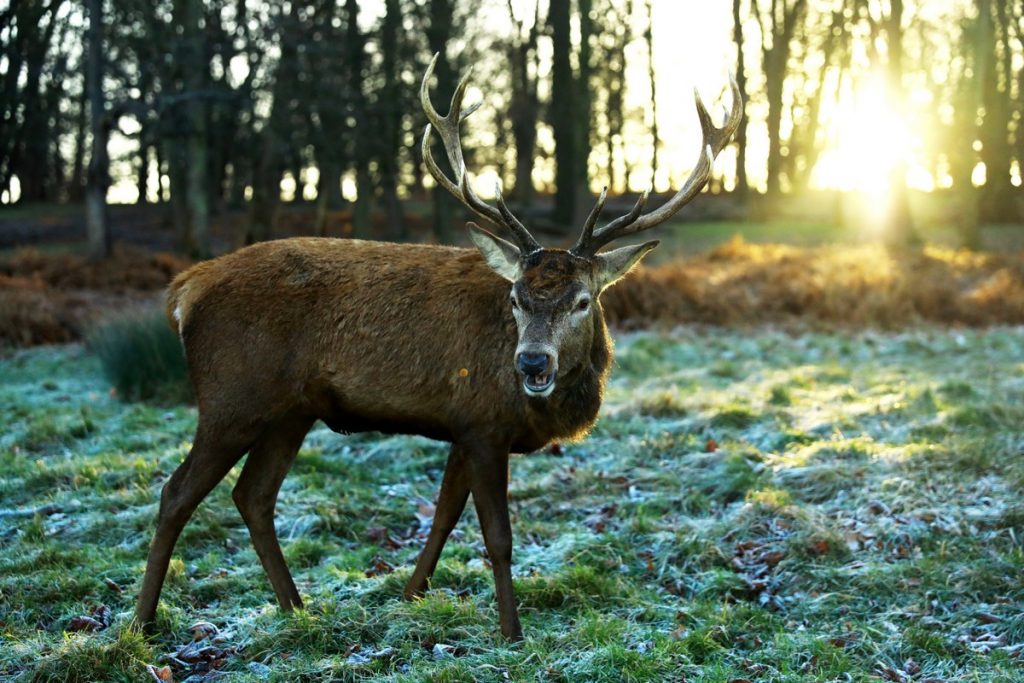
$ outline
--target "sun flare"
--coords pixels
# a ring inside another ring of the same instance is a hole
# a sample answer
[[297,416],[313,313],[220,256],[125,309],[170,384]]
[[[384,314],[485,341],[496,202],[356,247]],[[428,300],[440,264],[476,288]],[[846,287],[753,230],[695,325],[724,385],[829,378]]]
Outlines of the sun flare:
[[889,194],[891,175],[900,164],[909,165],[912,159],[914,136],[906,117],[888,97],[884,79],[880,76],[874,76],[840,102],[835,113],[832,145],[823,153],[818,169],[818,177],[822,186],[863,193],[877,199],[883,199]]

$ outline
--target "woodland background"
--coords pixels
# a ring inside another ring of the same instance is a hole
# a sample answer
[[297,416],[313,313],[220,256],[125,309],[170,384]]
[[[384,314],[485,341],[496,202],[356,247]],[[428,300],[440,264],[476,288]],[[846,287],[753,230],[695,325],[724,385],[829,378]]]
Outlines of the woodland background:
[[[609,185],[613,197],[652,187],[663,194],[681,182],[680,171],[696,157],[696,136],[665,151],[665,135],[696,128],[691,108],[664,104],[697,84],[720,88],[734,72],[749,113],[732,146],[722,155],[710,192],[730,199],[713,214],[760,219],[797,207],[829,223],[870,223],[868,233],[899,244],[914,241],[936,213],[956,232],[955,245],[980,247],[979,225],[1018,222],[1024,136],[1018,133],[1024,101],[1024,8],[1008,0],[909,2],[902,0],[733,0],[716,7],[651,0],[579,0],[463,2],[459,0],[322,0],[289,2],[176,0],[16,0],[0,11],[0,195],[5,205],[84,205],[91,253],[109,253],[112,221],[105,202],[159,204],[161,224],[173,226],[175,249],[194,257],[279,234],[282,204],[310,208],[304,229],[308,233],[451,242],[459,238],[460,210],[425,178],[416,143],[425,121],[416,94],[430,54],[440,52],[434,98],[443,104],[469,66],[486,106],[466,124],[471,171],[501,180],[516,207],[556,235],[581,221],[600,186]],[[705,24],[709,33],[674,63],[655,60],[656,38],[671,43],[680,29]],[[234,214],[226,244],[219,244],[210,226]],[[40,238],[24,230],[5,242]],[[935,195],[936,203],[907,197],[909,193]],[[857,117],[869,119],[872,129],[850,124]],[[923,203],[924,221],[910,208]]]

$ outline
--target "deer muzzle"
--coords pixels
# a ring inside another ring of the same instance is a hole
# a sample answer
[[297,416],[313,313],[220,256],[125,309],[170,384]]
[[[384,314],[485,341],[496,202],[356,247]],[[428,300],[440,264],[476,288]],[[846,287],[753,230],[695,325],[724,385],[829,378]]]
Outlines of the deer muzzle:
[[528,396],[539,397],[546,397],[553,391],[557,372],[557,357],[545,350],[525,350],[517,352],[516,359],[516,367],[523,378],[523,388]]

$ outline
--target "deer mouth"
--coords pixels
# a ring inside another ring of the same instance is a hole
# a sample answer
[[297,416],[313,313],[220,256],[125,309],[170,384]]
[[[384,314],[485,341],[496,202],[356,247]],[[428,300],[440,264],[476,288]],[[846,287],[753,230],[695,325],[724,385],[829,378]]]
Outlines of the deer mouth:
[[553,370],[549,372],[535,375],[524,375],[523,386],[525,391],[529,396],[540,397],[548,396],[553,391],[556,375],[556,371]]

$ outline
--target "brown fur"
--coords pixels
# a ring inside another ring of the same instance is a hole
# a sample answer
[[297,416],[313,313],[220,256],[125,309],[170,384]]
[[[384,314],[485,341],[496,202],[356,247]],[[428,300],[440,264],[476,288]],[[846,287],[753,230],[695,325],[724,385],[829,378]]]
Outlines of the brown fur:
[[[177,536],[201,500],[247,451],[248,457],[233,495],[283,610],[302,606],[274,533],[273,516],[277,492],[309,428],[318,418],[338,432],[376,431],[424,435],[453,443],[428,541],[406,588],[407,598],[423,594],[447,538],[472,492],[494,573],[503,635],[521,638],[510,573],[512,544],[507,499],[508,453],[538,449],[550,441],[581,438],[596,419],[611,358],[611,344],[596,295],[608,275],[591,261],[553,250],[529,256],[517,286],[531,300],[528,329],[548,330],[558,353],[558,378],[553,392],[545,398],[527,396],[514,364],[519,335],[510,300],[512,284],[494,272],[476,250],[307,237],[258,244],[190,268],[171,283],[167,300],[167,318],[181,335],[200,410],[193,450],[164,486],[156,531],[136,609],[136,620],[150,624]],[[596,292],[588,314],[571,313],[583,289]]]
[[[508,303],[509,284],[490,270],[475,250],[313,238],[299,238],[259,244],[191,268],[173,280],[168,295],[168,317],[176,328],[175,310],[181,306],[181,332],[201,413],[268,423],[296,410],[320,419],[339,432],[376,431],[417,434],[449,441],[469,431],[503,429],[517,452],[533,451],[551,441],[580,438],[595,420],[610,359],[610,341],[598,310],[587,367],[567,368],[551,397],[542,401],[525,397],[513,364],[517,330]],[[585,273],[586,262],[571,263],[568,253],[553,252],[531,264],[522,279],[539,298]]]

